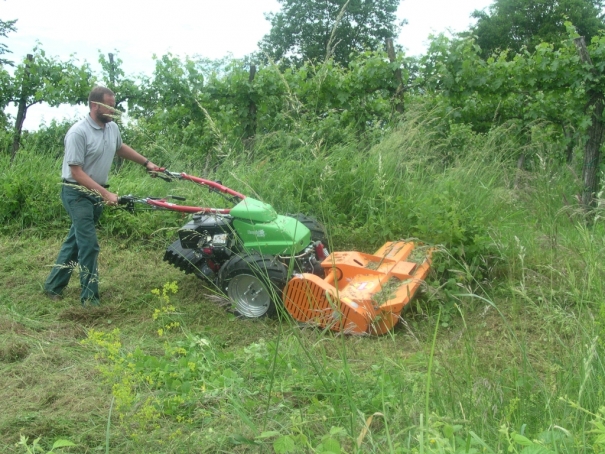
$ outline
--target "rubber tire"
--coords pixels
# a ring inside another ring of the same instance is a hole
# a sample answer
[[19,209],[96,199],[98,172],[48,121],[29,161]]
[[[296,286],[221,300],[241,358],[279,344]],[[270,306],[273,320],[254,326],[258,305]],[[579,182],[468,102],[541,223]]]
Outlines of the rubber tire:
[[321,241],[327,248],[328,244],[328,240],[327,235],[325,228],[322,223],[312,216],[308,216],[301,213],[297,213],[299,214],[289,215],[307,227],[311,232],[311,241]]
[[[287,281],[287,268],[272,256],[262,255],[254,253],[237,255],[228,260],[220,269],[218,280],[220,287],[231,301],[234,309],[240,315],[247,318],[257,318],[265,316],[273,316],[276,312],[276,304],[281,301],[282,293]],[[251,301],[259,297],[261,300]]]

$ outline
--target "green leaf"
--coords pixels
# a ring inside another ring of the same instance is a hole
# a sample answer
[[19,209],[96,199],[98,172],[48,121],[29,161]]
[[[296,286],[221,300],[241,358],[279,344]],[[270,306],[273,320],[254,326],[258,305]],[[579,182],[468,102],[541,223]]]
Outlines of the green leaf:
[[329,454],[341,454],[341,448],[340,443],[336,439],[328,437],[323,440],[321,444],[317,448],[317,452]]
[[512,433],[512,439],[517,443],[523,446],[531,446],[535,444],[531,440],[524,436],[516,433]]
[[546,447],[535,444],[534,445],[525,447],[521,452],[521,454],[554,454],[554,452],[546,448]]
[[256,439],[264,439],[274,437],[279,435],[281,434],[277,431],[267,431],[263,432],[258,436],[257,435]]
[[230,437],[231,441],[235,444],[240,444],[257,445],[257,443],[253,440],[243,436],[244,435],[238,434],[234,434]]
[[282,454],[286,453],[293,452],[295,448],[295,443],[292,437],[288,436],[282,436],[273,442],[273,447],[276,453],[277,454]]
[[340,427],[336,427],[332,426],[330,430],[330,435],[335,436],[333,435],[338,435],[343,434],[341,435],[346,435],[346,431],[344,428]]
[[76,446],[76,444],[68,440],[62,439],[58,439],[53,443],[52,448],[51,450],[55,450],[55,449],[63,447]]

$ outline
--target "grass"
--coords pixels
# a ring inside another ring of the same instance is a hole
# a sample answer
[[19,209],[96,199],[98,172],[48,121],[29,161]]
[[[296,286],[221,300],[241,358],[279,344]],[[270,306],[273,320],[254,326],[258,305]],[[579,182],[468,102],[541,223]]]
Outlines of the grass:
[[[133,217],[124,213],[107,213],[100,233],[102,246],[100,268],[103,305],[95,310],[79,308],[76,278],[62,301],[52,302],[42,297],[42,284],[60,246],[63,223],[44,231],[45,222],[61,212],[54,201],[45,209],[31,200],[19,215],[20,228],[6,229],[0,239],[0,451],[10,453],[24,452],[17,444],[22,434],[50,449],[56,439],[68,439],[77,444],[62,452],[390,452],[600,452],[603,397],[602,329],[604,325],[602,252],[605,248],[601,218],[587,228],[580,213],[567,202],[574,178],[554,164],[536,160],[536,167],[520,175],[502,150],[515,150],[505,126],[484,136],[469,134],[460,150],[451,149],[431,116],[418,114],[376,146],[362,151],[346,146],[280,160],[269,181],[262,149],[256,162],[237,162],[217,178],[243,193],[257,193],[281,212],[302,212],[319,216],[327,225],[334,250],[373,251],[386,240],[417,237],[429,244],[442,244],[435,253],[434,270],[421,294],[409,305],[395,331],[382,337],[348,336],[297,325],[284,313],[274,319],[242,320],[225,311],[225,300],[193,276],[185,275],[160,260],[172,229],[184,221],[158,213]],[[124,193],[167,191],[161,182],[144,180],[128,166],[111,180]],[[21,167],[4,175],[7,181],[49,165],[20,163]],[[51,179],[39,176],[44,193],[53,193]],[[32,223],[34,206],[43,222]],[[164,283],[178,282],[176,293]],[[177,185],[170,192],[190,190]]]
[[[180,423],[167,416],[146,440],[134,438],[127,420],[115,418],[111,426],[110,452],[183,452],[203,443],[207,452],[271,452],[272,446],[285,436],[304,452],[328,440],[336,440],[345,452],[354,452],[368,416],[377,414],[361,444],[363,452],[390,452],[417,445],[421,433],[428,448],[445,440],[444,427],[462,427],[459,432],[475,433],[495,450],[506,448],[498,433],[501,424],[536,435],[552,426],[588,428],[591,418],[558,399],[564,396],[591,409],[600,402],[599,377],[603,370],[599,358],[589,352],[598,346],[585,341],[595,338],[594,328],[576,311],[534,300],[519,287],[497,302],[460,297],[460,317],[446,329],[437,324],[435,312],[420,306],[406,316],[406,325],[381,338],[340,336],[294,326],[286,320],[241,321],[230,316],[196,278],[183,275],[160,262],[157,249],[134,246],[130,248],[106,238],[101,258],[102,288],[105,305],[95,312],[78,308],[78,286],[70,287],[64,300],[51,303],[41,296],[41,283],[59,243],[57,239],[33,240],[23,237],[2,239],[1,325],[2,329],[0,424],[3,452],[19,452],[13,445],[21,434],[50,443],[62,437],[78,443],[73,452],[92,452],[105,446],[107,419],[112,400],[110,387],[103,383],[93,351],[80,343],[91,329],[107,332],[119,327],[125,352],[139,348],[160,356],[164,339],[159,339],[152,308],[157,306],[150,291],[164,282],[179,281],[179,292],[171,298],[179,312],[183,332],[170,334],[169,342],[193,336],[208,339],[219,359],[212,365],[224,371],[233,368],[241,380],[236,388],[219,386],[201,404],[192,423]],[[430,357],[433,362],[432,387],[426,387]],[[264,350],[271,342],[275,347],[274,354]]]

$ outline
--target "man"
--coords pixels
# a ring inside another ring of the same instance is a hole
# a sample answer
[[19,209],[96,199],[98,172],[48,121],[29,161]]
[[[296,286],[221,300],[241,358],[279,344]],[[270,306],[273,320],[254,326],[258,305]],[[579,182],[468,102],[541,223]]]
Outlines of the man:
[[71,127],[65,138],[65,151],[62,169],[63,182],[61,200],[73,223],[62,246],[55,264],[44,285],[45,294],[54,300],[60,299],[64,289],[68,284],[72,271],[77,263],[80,267],[81,301],[83,305],[87,304],[98,305],[100,300],[99,295],[97,261],[100,249],[95,229],[95,225],[101,216],[104,204],[117,205],[118,195],[108,190],[108,177],[115,154],[142,165],[149,171],[158,170],[157,166],[130,147],[122,142],[119,128],[113,121],[115,110],[115,95],[111,90],[98,86],[93,88],[89,96],[89,115]]

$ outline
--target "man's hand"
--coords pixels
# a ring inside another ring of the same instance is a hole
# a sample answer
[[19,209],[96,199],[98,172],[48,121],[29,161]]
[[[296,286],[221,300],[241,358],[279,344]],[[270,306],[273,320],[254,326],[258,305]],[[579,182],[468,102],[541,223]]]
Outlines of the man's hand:
[[88,176],[83,170],[80,166],[70,165],[72,176],[76,181],[76,182],[89,190],[99,194],[107,205],[117,205],[118,199],[117,194],[112,193],[102,186],[97,183]]
[[153,163],[154,162],[149,161],[149,163],[148,161],[145,167],[148,172],[159,171],[160,169],[161,168]]
[[106,204],[112,206],[117,206],[118,204],[118,198],[117,194],[110,192],[105,190],[105,191],[101,194]]

